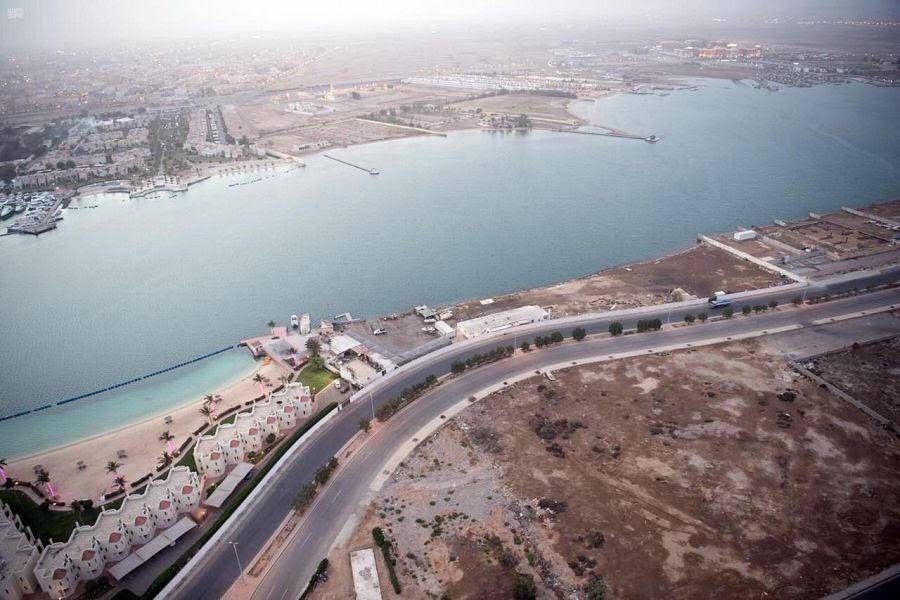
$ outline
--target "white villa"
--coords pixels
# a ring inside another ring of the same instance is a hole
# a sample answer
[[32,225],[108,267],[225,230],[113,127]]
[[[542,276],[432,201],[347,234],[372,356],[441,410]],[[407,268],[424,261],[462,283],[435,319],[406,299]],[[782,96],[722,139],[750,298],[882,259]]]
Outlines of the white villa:
[[5,503],[0,502],[0,600],[20,600],[23,596],[38,592],[40,589],[32,571],[43,548],[40,541],[35,539],[30,530],[24,526],[18,516],[14,515]]
[[194,456],[198,470],[209,479],[216,479],[223,476],[228,466],[237,464],[243,460],[246,453],[260,450],[264,445],[266,438],[271,435],[277,436],[281,431],[295,427],[298,419],[308,418],[312,415],[314,402],[308,386],[294,382],[287,384],[283,391],[271,394],[266,400],[253,405],[249,411],[238,413],[233,423],[219,425],[214,433],[200,437],[193,450]]
[[151,480],[143,493],[127,495],[120,508],[104,510],[93,525],[78,525],[66,542],[53,542],[45,547],[34,569],[34,575],[41,588],[53,598],[63,598],[73,595],[79,582],[97,578],[108,564],[120,561],[128,556],[132,549],[147,543],[159,533],[175,524],[179,516],[198,507],[200,500],[200,484],[198,475],[185,466],[176,466],[171,469],[165,479]]

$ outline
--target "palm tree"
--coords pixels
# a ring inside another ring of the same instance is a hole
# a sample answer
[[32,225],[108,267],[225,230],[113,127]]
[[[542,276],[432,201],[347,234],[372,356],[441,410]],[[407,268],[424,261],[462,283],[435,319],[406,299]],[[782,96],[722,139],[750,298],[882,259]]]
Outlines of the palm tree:
[[123,466],[121,463],[114,461],[109,461],[106,466],[107,473],[112,473],[118,476],[118,469]]
[[42,469],[37,475],[36,482],[40,485],[45,485],[51,498],[56,496],[55,492],[51,483],[51,479],[49,474],[46,470]]
[[174,454],[174,450],[172,442],[174,436],[170,434],[170,430],[166,430],[159,436],[159,440],[166,443],[167,449],[170,454]]
[[214,400],[214,396],[211,394],[206,394],[208,395],[204,396],[204,402],[207,403],[212,403]]
[[306,341],[306,347],[309,352],[311,356],[316,357],[320,354],[321,344],[317,338],[311,337]]
[[210,423],[211,424],[212,419],[211,414],[212,416],[212,411],[209,405],[204,404],[199,410],[200,413],[205,416]]
[[163,452],[158,459],[158,465],[163,468],[167,466],[172,463],[172,457],[168,452]]
[[121,490],[119,491],[124,491],[126,482],[126,480],[123,476],[119,476],[114,479],[114,484]]
[[264,378],[263,377],[258,371],[253,377],[252,380],[259,383],[262,382]]
[[267,325],[269,328],[273,328],[276,326],[276,322],[274,320],[270,320],[267,324]]
[[286,375],[280,375],[279,379],[285,387],[290,380],[290,376]]

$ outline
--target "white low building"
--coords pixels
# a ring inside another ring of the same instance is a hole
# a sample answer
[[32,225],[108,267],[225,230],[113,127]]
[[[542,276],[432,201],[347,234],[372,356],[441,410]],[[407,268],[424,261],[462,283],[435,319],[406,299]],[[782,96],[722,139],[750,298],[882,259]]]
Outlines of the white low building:
[[540,307],[531,305],[494,313],[457,323],[456,330],[457,339],[467,339],[521,325],[538,322],[549,319],[549,313]]
[[53,598],[65,598],[74,594],[79,582],[97,578],[109,564],[117,562],[128,556],[132,549],[148,542],[160,531],[172,526],[180,515],[198,507],[200,500],[200,483],[196,473],[185,466],[176,466],[169,471],[165,479],[150,480],[142,493],[128,495],[118,509],[103,510],[94,525],[78,525],[66,542],[53,542],[45,547],[33,571],[41,589]]
[[19,517],[13,514],[7,505],[0,501],[0,600],[20,600],[23,596],[39,592],[39,586],[33,572],[43,547],[40,541],[35,539],[30,530],[23,525]]
[[219,425],[213,433],[201,437],[193,449],[194,457],[199,471],[211,480],[224,476],[227,468],[242,461],[247,453],[260,450],[266,443],[267,438],[271,435],[277,436],[281,431],[295,427],[299,419],[305,419],[312,415],[314,401],[311,395],[309,387],[297,382],[287,384],[282,391],[270,394],[267,399],[252,406],[250,410],[236,415],[233,423]]

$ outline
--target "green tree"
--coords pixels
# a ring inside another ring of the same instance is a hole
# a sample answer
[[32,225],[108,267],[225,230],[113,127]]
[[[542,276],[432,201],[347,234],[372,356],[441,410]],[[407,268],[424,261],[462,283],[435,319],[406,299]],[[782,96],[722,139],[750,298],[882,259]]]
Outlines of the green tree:
[[199,411],[206,419],[210,424],[212,420],[212,410],[208,404],[204,404],[204,405],[200,407]]
[[598,574],[592,572],[589,576],[587,581],[582,588],[585,593],[586,600],[605,600],[607,589],[602,577]]
[[523,352],[528,352],[531,350],[531,346],[528,341],[523,341],[520,347]]
[[552,333],[550,337],[550,341],[553,343],[559,343],[563,341],[564,337],[561,332],[556,331]]
[[708,317],[706,313],[704,312],[702,312],[698,314],[697,317],[701,322],[705,322],[706,321]]
[[51,479],[49,474],[45,469],[41,469],[37,475],[36,479],[36,483],[40,485],[46,485],[49,489],[49,486]]
[[466,363],[461,361],[454,361],[451,366],[451,372],[455,374],[462,373],[466,368]]
[[751,313],[752,309],[750,305],[744,305],[741,310],[743,315],[747,316]]
[[623,326],[621,322],[616,321],[611,323],[610,324],[608,330],[611,335],[615,336],[619,335],[623,333]]
[[306,342],[306,349],[310,352],[311,356],[319,356],[321,349],[321,342],[315,337],[310,337]]
[[768,307],[771,309],[773,309],[777,308],[778,304],[778,301],[773,299],[768,303]]
[[15,176],[16,172],[15,167],[11,164],[4,164],[0,166],[0,180],[7,182],[11,181]]
[[159,468],[164,468],[171,464],[172,460],[171,455],[167,452],[163,452],[157,460]]
[[106,472],[109,473],[114,474],[118,477],[118,469],[123,466],[121,463],[114,461],[108,461],[106,465]]
[[267,324],[267,325],[269,328],[273,328],[276,326],[276,322],[274,320],[270,320]]
[[531,575],[516,572],[513,584],[513,598],[516,600],[535,600],[536,596],[536,586]]
[[577,341],[582,341],[586,336],[586,332],[582,327],[578,327],[572,330],[572,338]]
[[693,323],[696,319],[696,317],[691,313],[686,313],[684,316],[684,322],[688,324],[689,324]]
[[802,297],[798,295],[799,296],[795,296],[792,300],[792,304],[795,306],[799,306],[803,303]]
[[730,307],[726,307],[723,311],[723,316],[727,319],[733,318],[732,317],[735,311]]
[[371,420],[367,418],[362,418],[364,419],[360,419],[358,423],[359,429],[366,433],[370,431],[371,424]]
[[114,484],[121,490],[119,491],[124,491],[125,487],[126,481],[125,477],[121,476],[117,476],[114,480]]

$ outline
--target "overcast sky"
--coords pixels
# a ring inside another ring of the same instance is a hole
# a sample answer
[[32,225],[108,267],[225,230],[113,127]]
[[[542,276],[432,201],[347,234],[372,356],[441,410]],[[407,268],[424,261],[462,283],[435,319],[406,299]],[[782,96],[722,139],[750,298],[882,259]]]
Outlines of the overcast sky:
[[3,10],[0,16],[0,43],[4,49],[29,46],[60,47],[161,38],[194,36],[213,37],[238,34],[300,33],[318,30],[386,28],[393,25],[432,27],[513,19],[519,22],[560,22],[608,17],[613,18],[676,17],[680,16],[731,17],[751,16],[900,17],[900,0],[440,0],[51,0],[0,0]]

